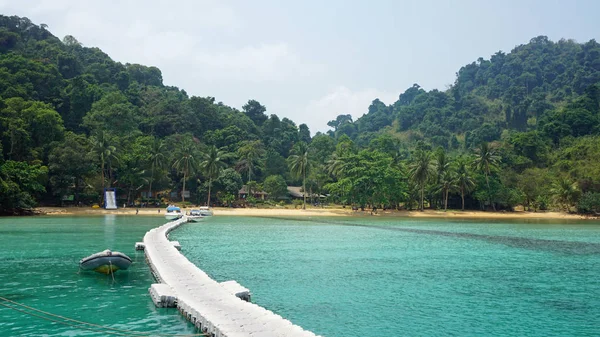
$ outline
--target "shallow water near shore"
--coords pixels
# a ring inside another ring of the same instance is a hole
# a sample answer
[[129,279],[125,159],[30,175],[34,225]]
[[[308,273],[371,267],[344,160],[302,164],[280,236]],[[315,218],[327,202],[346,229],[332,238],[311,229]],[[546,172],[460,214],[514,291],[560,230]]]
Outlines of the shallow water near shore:
[[528,222],[495,222],[361,218],[285,219],[214,217],[202,223],[182,227],[170,236],[180,242],[187,257],[219,281],[234,279],[251,290],[254,302],[276,312],[304,328],[325,336],[563,336],[599,336],[600,329],[600,224],[589,222],[532,221]]
[[[215,216],[200,223],[186,225],[171,233],[171,239],[181,241],[183,254],[218,281],[235,279],[253,292],[253,301],[281,315],[304,328],[327,337],[378,336],[596,336],[600,333],[600,224],[596,222],[533,221],[521,222],[357,217],[283,219]],[[189,334],[195,331],[174,309],[155,309],[146,289],[154,282],[141,252],[134,252],[134,243],[141,240],[146,231],[165,222],[161,217],[110,216],[0,218],[0,296],[43,310],[79,320],[126,330],[149,331],[164,334]],[[53,323],[0,307],[0,336],[101,336],[105,335]],[[114,283],[109,276],[92,273],[77,274],[78,259],[107,248],[124,252],[133,258],[134,263],[127,272],[116,274]]]
[[[20,217],[0,218],[0,296],[29,306],[73,319],[124,330],[151,331],[155,333],[184,334],[194,333],[194,328],[174,309],[156,309],[147,290],[154,281],[142,253],[134,250],[134,242],[141,241],[145,232],[164,223],[164,219],[156,217],[144,217],[107,215],[90,217],[66,217],[61,216],[43,217]],[[93,332],[26,315],[0,305],[0,336],[106,336],[106,333]],[[128,270],[115,273],[115,281],[110,276],[91,272],[78,273],[79,259],[108,248],[125,253],[134,261]]]

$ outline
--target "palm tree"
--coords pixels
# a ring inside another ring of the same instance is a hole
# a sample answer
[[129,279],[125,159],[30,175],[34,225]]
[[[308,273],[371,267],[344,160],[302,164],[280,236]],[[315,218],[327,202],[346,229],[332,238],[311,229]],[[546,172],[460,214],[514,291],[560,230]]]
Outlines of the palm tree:
[[491,204],[494,211],[496,211],[495,205],[492,201],[491,196],[491,191],[489,183],[489,176],[492,170],[496,168],[501,158],[497,155],[495,150],[491,148],[487,142],[483,142],[477,152],[477,155],[474,162],[475,167],[485,175],[488,192],[489,203]]
[[164,163],[166,159],[165,152],[165,144],[163,140],[159,139],[155,139],[152,144],[150,149],[149,158],[151,162],[151,173],[149,181],[149,186],[148,197],[151,198],[152,196],[152,186],[155,170],[157,168],[163,167]]
[[345,172],[348,163],[345,157],[340,157],[337,153],[333,153],[331,157],[326,163],[325,168],[330,175],[336,178],[340,178]]
[[179,145],[176,151],[175,160],[172,166],[179,172],[183,174],[183,182],[182,201],[185,202],[185,189],[186,181],[190,174],[194,172],[197,162],[197,146],[191,137],[184,137],[178,145]]
[[303,209],[305,209],[306,203],[306,176],[308,171],[310,167],[309,156],[309,148],[307,144],[303,142],[299,142],[294,145],[292,150],[292,154],[287,159],[291,174],[295,177],[298,178],[302,177],[303,183]]
[[564,208],[567,212],[571,204],[572,205],[576,198],[579,191],[578,188],[577,183],[572,181],[565,177],[560,177],[553,183],[550,191],[554,198],[556,202],[561,204]]
[[472,190],[475,186],[475,182],[470,172],[469,167],[471,161],[467,158],[463,156],[460,157],[455,160],[455,184],[461,193],[462,205],[463,212],[465,208],[465,202],[464,198],[465,194]]
[[413,205],[416,201],[418,207],[419,203],[420,195],[420,189],[418,185],[413,181],[412,180],[408,182],[407,197],[406,202],[405,204],[408,210],[412,210],[413,209]]
[[424,193],[425,185],[430,178],[434,175],[435,169],[434,165],[431,159],[431,153],[425,151],[421,149],[415,152],[414,160],[409,167],[409,174],[411,178],[417,185],[419,187],[421,196],[420,201],[420,208],[422,212],[424,209]]
[[[442,188],[439,188],[442,182],[444,177],[447,173],[450,167],[450,163],[447,155],[443,148],[439,148],[435,153],[436,182],[438,189],[435,193],[442,193],[442,200],[444,197],[447,193],[449,191]],[[450,177],[445,177],[448,179]]]
[[229,157],[227,153],[218,149],[214,145],[209,147],[205,154],[204,153],[203,159],[200,164],[200,167],[204,172],[208,179],[208,193],[207,206],[210,206],[211,192],[212,182],[219,177],[220,173],[225,166],[226,168],[226,164],[223,160]]
[[122,165],[122,171],[120,171],[119,180],[120,184],[127,186],[127,204],[129,204],[132,196],[132,192],[137,191],[147,184],[148,180],[144,176],[146,173],[144,169],[137,166],[137,162],[128,161]]
[[259,191],[261,190],[260,185],[255,181],[248,181],[246,185],[247,187],[248,194],[250,197],[254,197],[254,194]]
[[[314,183],[315,183],[316,191],[320,197],[322,193],[323,188],[327,182],[331,180],[330,176],[326,173],[324,165],[317,165],[316,170],[312,170],[311,173]],[[322,207],[322,203],[320,203],[321,205]],[[320,199],[319,202],[321,201]]]
[[239,148],[238,151],[239,160],[236,166],[238,171],[247,171],[248,181],[251,181],[254,170],[256,168],[259,166],[260,159],[265,155],[265,151],[260,140],[254,141],[249,141]]
[[[108,174],[109,180],[109,188],[111,184],[110,180],[112,168],[112,161],[118,161],[117,148],[113,145],[112,140],[107,134],[102,131],[98,131],[93,137],[92,135],[89,139],[92,146],[91,152],[100,160],[101,167],[101,171],[102,189],[106,188],[105,182],[105,178]],[[106,165],[107,166],[108,173],[105,169]]]
[[455,173],[447,169],[438,179],[438,188],[437,193],[442,193],[444,201],[444,210],[447,211],[448,197],[450,191],[456,189],[456,178]]

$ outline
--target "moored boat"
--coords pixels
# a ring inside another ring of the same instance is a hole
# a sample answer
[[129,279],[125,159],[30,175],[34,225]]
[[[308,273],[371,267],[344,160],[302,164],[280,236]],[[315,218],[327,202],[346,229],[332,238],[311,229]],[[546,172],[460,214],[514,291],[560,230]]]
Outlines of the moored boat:
[[188,217],[189,220],[193,222],[198,222],[202,221],[203,217],[200,210],[198,209],[194,209],[190,210]]
[[207,206],[200,206],[198,210],[199,211],[199,215],[202,216],[206,217],[207,216],[211,216],[213,215],[213,211]]
[[169,205],[167,208],[165,215],[165,218],[170,221],[173,220],[175,220],[181,218],[183,215],[180,208],[176,206],[172,205]]
[[80,260],[80,268],[83,270],[92,270],[98,272],[98,273],[109,274],[113,273],[119,270],[127,270],[132,262],[131,258],[120,252],[114,252],[108,249],[101,252],[93,254]]

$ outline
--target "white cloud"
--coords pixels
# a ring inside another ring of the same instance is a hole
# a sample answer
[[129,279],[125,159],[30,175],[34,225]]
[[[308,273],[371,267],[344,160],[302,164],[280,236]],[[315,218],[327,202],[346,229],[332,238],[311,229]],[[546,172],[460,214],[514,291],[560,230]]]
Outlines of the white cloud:
[[314,132],[319,131],[324,132],[329,129],[326,125],[328,121],[333,120],[340,114],[351,114],[354,120],[360,117],[368,111],[368,108],[372,101],[378,98],[387,105],[394,103],[397,99],[400,91],[383,91],[371,88],[354,91],[344,86],[338,86],[325,95],[318,99],[310,101],[304,110],[303,119],[310,120],[312,126],[311,131]]
[[246,46],[237,49],[213,52],[205,51],[198,53],[194,59],[197,65],[203,68],[210,73],[214,73],[217,78],[236,79],[252,82],[277,81],[288,79],[291,77],[300,77],[308,75],[313,72],[319,71],[319,67],[315,65],[311,65],[301,60],[288,44],[284,43],[277,43],[273,44],[265,44]]
[[[98,47],[117,61],[157,66],[162,70],[166,84],[179,86],[192,94],[199,94],[216,81],[222,85],[233,82],[253,84],[276,82],[309,76],[324,69],[302,60],[292,46],[284,41],[262,41],[260,36],[243,37],[243,26],[253,22],[244,22],[245,17],[236,11],[224,1],[210,0],[188,0],[171,2],[161,1],[124,1],[108,0],[95,2],[66,0],[46,1],[42,0],[30,1],[29,6],[15,3],[8,3],[0,1],[0,10],[28,17],[36,24],[47,23],[51,31],[60,38],[67,34],[72,35],[85,46]],[[217,95],[220,93],[208,93],[203,94]]]

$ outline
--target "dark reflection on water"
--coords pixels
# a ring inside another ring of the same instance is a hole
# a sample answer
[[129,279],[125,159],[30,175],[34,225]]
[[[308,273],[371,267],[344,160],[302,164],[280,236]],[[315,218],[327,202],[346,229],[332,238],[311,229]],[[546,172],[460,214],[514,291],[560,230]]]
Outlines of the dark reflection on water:
[[370,225],[348,224],[348,226],[355,226],[413,233],[431,235],[472,239],[482,240],[493,243],[503,244],[512,247],[536,250],[543,250],[554,251],[562,253],[583,255],[594,254],[600,254],[600,244],[595,243],[542,239],[536,239],[521,237],[490,235],[477,234],[460,232],[449,232],[445,231],[390,227],[374,225]]
[[423,229],[389,226],[370,224],[361,224],[342,221],[335,221],[308,219],[288,218],[278,218],[276,219],[295,221],[302,221],[335,225],[368,228],[402,232],[460,238],[465,239],[472,239],[486,241],[492,243],[501,244],[512,247],[534,250],[542,250],[556,252],[565,254],[584,255],[589,255],[600,254],[600,243],[581,242],[561,240],[543,239],[538,239],[523,237],[481,234]]

